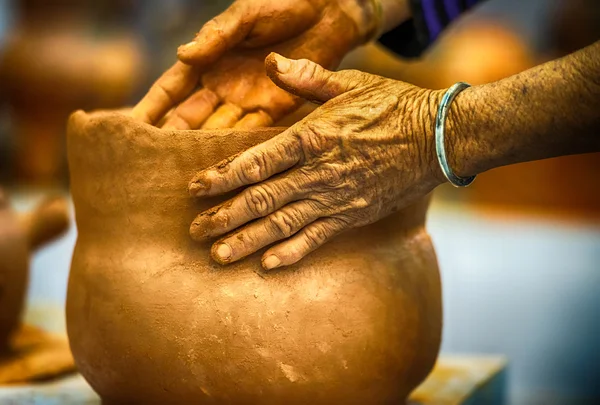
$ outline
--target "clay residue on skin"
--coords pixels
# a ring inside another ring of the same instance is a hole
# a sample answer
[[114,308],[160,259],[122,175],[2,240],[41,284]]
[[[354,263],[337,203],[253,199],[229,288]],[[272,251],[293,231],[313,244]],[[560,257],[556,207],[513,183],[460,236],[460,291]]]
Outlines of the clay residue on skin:
[[227,202],[211,208],[198,215],[190,227],[190,234],[195,241],[203,241],[208,239],[213,236],[216,236],[213,231],[226,228],[229,222],[229,218],[225,215],[215,218],[216,214],[223,209],[227,209],[231,207],[233,201],[227,201]]
[[226,168],[227,166],[228,165],[239,156],[240,156],[242,152],[235,154],[223,160],[213,167],[221,171],[222,170]]
[[211,258],[215,261],[221,265],[225,265],[231,262],[231,257],[225,259],[221,257],[217,254],[217,250],[221,242],[217,242],[212,245],[211,250]]
[[203,180],[198,179],[194,179],[188,186],[188,190],[189,194],[193,197],[197,197],[200,192],[204,191],[209,190],[211,186],[211,182],[205,179]]
[[197,174],[193,180],[189,183],[188,188],[189,191],[192,196],[198,196],[198,194],[210,190],[212,185],[212,181],[208,178],[207,173],[213,170],[221,172],[225,171],[230,163],[243,152],[239,152],[221,161],[215,165],[204,170]]

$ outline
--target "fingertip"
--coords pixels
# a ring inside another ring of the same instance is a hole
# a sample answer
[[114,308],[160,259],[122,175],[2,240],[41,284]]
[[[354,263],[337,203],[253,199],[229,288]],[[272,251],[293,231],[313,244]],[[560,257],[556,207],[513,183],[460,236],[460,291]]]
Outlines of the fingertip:
[[193,48],[197,46],[198,44],[199,43],[195,40],[192,40],[186,44],[182,45],[178,48],[178,50],[185,51]]
[[208,235],[207,228],[206,226],[203,226],[202,221],[196,220],[190,225],[189,231],[190,237],[196,242],[202,242],[206,240]]
[[207,194],[209,188],[209,184],[205,181],[204,181],[200,178],[196,178],[189,182],[188,189],[189,195],[192,197],[201,197]]
[[195,39],[186,44],[179,46],[177,50],[177,56],[180,61],[187,65],[205,65],[214,62],[224,50],[224,46],[223,41],[219,40],[217,35],[212,30],[205,26],[198,34]]
[[148,124],[152,124],[151,120],[146,111],[138,104],[131,110],[129,114],[132,119],[143,122]]
[[278,256],[277,256],[273,254],[265,254],[262,259],[261,263],[263,268],[267,271],[275,269],[282,266],[282,263]]
[[277,68],[277,62],[276,57],[277,53],[275,52],[271,52],[266,56],[265,60],[265,64],[267,68],[267,70],[276,70]]
[[285,57],[275,52],[271,52],[265,59],[265,64],[267,71],[273,74],[278,74],[276,73],[283,74],[288,73],[290,69],[292,64],[292,60]]
[[212,246],[211,251],[211,256],[218,264],[225,265],[231,262],[233,253],[231,247],[227,243],[221,242],[217,242]]

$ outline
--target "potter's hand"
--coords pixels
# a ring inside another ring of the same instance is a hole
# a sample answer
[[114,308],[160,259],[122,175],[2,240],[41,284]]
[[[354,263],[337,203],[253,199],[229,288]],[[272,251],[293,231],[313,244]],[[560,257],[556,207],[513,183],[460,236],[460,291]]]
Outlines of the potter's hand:
[[[206,24],[192,42],[179,48],[178,53],[179,61],[156,82],[145,97],[133,110],[133,117],[155,125],[162,121],[162,128],[174,129],[221,128],[235,127],[248,128],[267,126],[300,106],[300,99],[280,89],[271,82],[265,72],[264,59],[272,50],[293,58],[308,58],[330,68],[336,67],[345,54],[376,31],[378,22],[373,1],[356,0],[238,0],[226,11]],[[163,121],[163,117],[172,109],[170,113]]]
[[441,93],[422,89],[405,83],[355,71],[330,72],[307,60],[294,61],[272,54],[267,59],[270,76],[277,85],[301,97],[325,104],[285,132],[240,154],[232,160],[222,162],[197,174],[189,186],[190,194],[200,197],[217,195],[251,184],[236,197],[198,216],[191,226],[190,233],[195,240],[206,240],[233,231],[213,245],[212,257],[222,264],[236,261],[268,245],[282,241],[264,253],[262,261],[266,269],[289,265],[296,262],[343,231],[372,223],[424,196],[441,182],[433,145],[432,122]]

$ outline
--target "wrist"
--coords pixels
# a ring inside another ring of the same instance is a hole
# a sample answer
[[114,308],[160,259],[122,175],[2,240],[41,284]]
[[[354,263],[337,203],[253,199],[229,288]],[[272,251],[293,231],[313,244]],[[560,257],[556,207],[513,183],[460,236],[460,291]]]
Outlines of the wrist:
[[445,124],[445,140],[446,156],[449,166],[456,175],[462,177],[468,177],[476,175],[482,171],[480,167],[480,154],[471,128],[474,121],[474,115],[476,110],[472,108],[472,98],[475,90],[472,86],[458,94],[450,106],[447,118]]
[[458,94],[450,106],[445,125],[445,142],[446,156],[449,166],[456,175],[464,178],[477,175],[490,169],[489,164],[491,156],[494,152],[494,148],[484,142],[485,138],[480,137],[484,134],[484,128],[490,127],[482,121],[486,105],[478,101],[481,90],[480,86],[468,88]]
[[[478,117],[478,110],[472,106],[477,105],[474,100],[477,94],[478,88],[470,87],[460,92],[451,103],[444,124],[444,143],[447,161],[450,168],[455,175],[465,178],[473,176],[485,171],[486,154],[477,139]],[[447,89],[432,92],[429,98],[429,110],[428,125],[429,131],[427,135],[428,145],[427,155],[431,162],[430,166],[432,177],[436,179],[439,185],[447,181],[437,157],[435,143],[436,143],[435,124],[436,116],[445,93]]]

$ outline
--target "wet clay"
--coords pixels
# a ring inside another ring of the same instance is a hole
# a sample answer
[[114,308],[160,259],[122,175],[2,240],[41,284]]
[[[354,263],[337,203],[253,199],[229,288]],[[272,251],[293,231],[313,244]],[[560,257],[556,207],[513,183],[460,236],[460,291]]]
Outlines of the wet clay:
[[64,232],[68,226],[68,217],[66,200],[58,198],[51,198],[44,200],[34,211],[24,214],[18,214],[10,208],[7,198],[0,188],[0,356],[8,350],[9,337],[15,331],[19,324],[26,290],[29,270],[29,257],[32,251],[53,239]]
[[67,330],[78,369],[107,404],[135,403],[204,404],[401,404],[432,368],[438,352],[441,332],[441,288],[435,254],[424,226],[428,201],[424,200],[373,225],[345,233],[290,268],[268,273],[261,270],[260,253],[225,267],[210,260],[210,244],[196,244],[187,232],[195,216],[232,195],[196,201],[188,196],[187,184],[196,172],[277,134],[283,129],[184,131],[164,131],[117,113],[104,112],[89,114],[78,112],[71,117],[68,127],[68,154],[78,233],[69,281],[67,305]]

